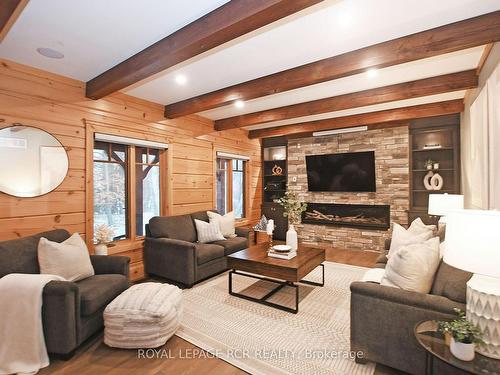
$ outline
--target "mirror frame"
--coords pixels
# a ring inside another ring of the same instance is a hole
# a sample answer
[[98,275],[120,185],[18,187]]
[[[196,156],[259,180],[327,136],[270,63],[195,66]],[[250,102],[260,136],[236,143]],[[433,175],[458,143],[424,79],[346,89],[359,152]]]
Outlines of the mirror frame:
[[42,194],[31,196],[21,196],[6,192],[0,189],[0,193],[13,197],[18,198],[25,198],[25,199],[41,197],[53,192],[61,186],[64,182],[68,175],[70,168],[70,161],[67,149],[56,136],[45,130],[39,127],[30,125],[26,125],[21,123],[13,123],[7,126],[0,126],[0,131],[11,128],[18,127],[31,128],[36,129],[47,134],[56,140],[57,142],[62,148],[65,152],[67,163],[67,168],[64,177],[57,185],[48,191]]

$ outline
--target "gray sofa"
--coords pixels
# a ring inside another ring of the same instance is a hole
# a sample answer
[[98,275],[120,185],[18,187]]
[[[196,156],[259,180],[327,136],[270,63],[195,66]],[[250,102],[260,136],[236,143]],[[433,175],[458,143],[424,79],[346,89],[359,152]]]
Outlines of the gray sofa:
[[[128,276],[130,258],[121,256],[99,256],[91,255],[91,261],[95,271],[95,275],[77,282],[57,281],[52,281],[46,284],[43,291],[42,319],[47,350],[50,354],[55,354],[63,358],[69,358],[80,344],[103,327],[103,311],[106,305],[129,286]],[[0,278],[11,273],[21,273],[36,274],[40,273],[37,255],[38,240],[43,237],[56,242],[61,242],[69,238],[70,234],[65,230],[54,230],[14,240],[0,242]]]
[[146,226],[146,234],[144,250],[144,258],[145,272],[150,275],[155,275],[182,284],[187,287],[192,287],[194,283],[198,282],[223,271],[227,269],[227,262],[225,256],[244,249],[248,247],[249,230],[245,228],[236,228],[236,237],[207,244],[197,243],[197,234],[194,219],[209,221],[206,211],[200,211],[192,214],[164,217],[153,217]]
[[[413,375],[425,374],[425,368],[426,362],[424,349],[419,345],[414,336],[414,328],[417,323],[424,320],[443,320],[456,318],[456,314],[453,309],[458,308],[465,311],[466,293],[466,282],[471,278],[473,274],[454,268],[441,261],[430,294],[425,294],[403,290],[368,282],[355,282],[351,284],[351,351],[363,351],[365,358],[356,360],[362,363],[366,360],[386,365]],[[447,375],[457,375],[466,373],[449,366],[435,358],[434,363],[434,374]],[[385,268],[387,258],[385,252],[377,261],[376,267]],[[386,242],[386,252],[389,247],[390,242]]]

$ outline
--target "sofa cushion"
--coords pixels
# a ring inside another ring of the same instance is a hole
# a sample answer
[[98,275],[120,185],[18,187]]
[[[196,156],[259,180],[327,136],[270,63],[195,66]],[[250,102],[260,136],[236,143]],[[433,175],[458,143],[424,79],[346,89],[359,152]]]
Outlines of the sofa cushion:
[[456,268],[449,265],[442,261],[441,261],[435,277],[431,292],[431,294],[443,296],[457,302],[466,304],[466,284],[473,274]]
[[224,248],[224,255],[228,255],[247,248],[248,246],[248,241],[246,238],[242,237],[232,237],[234,238],[230,238],[223,241],[218,241],[212,243],[225,247]]
[[61,243],[48,240],[43,237],[40,239],[38,247],[38,259],[40,267],[40,274],[46,274],[57,275],[62,277],[68,281],[78,281],[89,277],[95,274],[90,258],[89,252],[86,244],[78,233],[74,233],[71,237]]
[[208,223],[200,220],[194,219],[197,233],[198,243],[210,243],[215,241],[224,240],[224,237],[220,231],[219,225],[216,222]]
[[205,211],[201,211],[195,212],[190,214],[192,218],[193,222],[194,222],[195,218],[197,220],[208,222],[209,222],[209,216],[208,218],[207,210],[203,210]]
[[149,222],[149,228],[152,236],[158,238],[167,238],[191,242],[196,242],[197,236],[193,220],[192,221],[191,215],[177,215],[179,216],[155,217],[151,218]]
[[224,247],[214,244],[208,244],[196,243],[195,248],[197,260],[197,264],[200,265],[206,263],[215,259],[224,257]]
[[95,275],[82,280],[76,283],[80,291],[81,307],[81,313],[84,317],[92,314],[103,308],[122,292],[127,289],[129,285],[128,280],[124,275],[114,274],[106,274],[104,275]]
[[381,281],[381,285],[394,286],[409,291],[413,291],[426,294],[430,292],[432,287],[435,274],[440,262],[439,249],[439,237],[434,237],[423,243],[407,245],[400,248],[389,257],[385,270],[385,274]]
[[51,241],[62,242],[70,237],[69,233],[65,230],[61,229],[57,229],[18,239],[0,242],[0,278],[11,273],[26,273],[35,274],[40,273],[40,270],[38,262],[37,251],[39,240],[42,237],[46,238]]

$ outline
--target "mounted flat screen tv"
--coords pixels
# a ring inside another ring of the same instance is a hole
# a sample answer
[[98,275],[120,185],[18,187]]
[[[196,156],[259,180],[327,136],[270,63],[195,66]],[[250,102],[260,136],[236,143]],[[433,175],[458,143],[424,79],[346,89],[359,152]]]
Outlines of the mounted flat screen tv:
[[373,150],[366,152],[344,153],[335,154],[317,155],[306,156],[307,179],[308,183],[308,190],[314,192],[376,192],[375,163],[375,155]]

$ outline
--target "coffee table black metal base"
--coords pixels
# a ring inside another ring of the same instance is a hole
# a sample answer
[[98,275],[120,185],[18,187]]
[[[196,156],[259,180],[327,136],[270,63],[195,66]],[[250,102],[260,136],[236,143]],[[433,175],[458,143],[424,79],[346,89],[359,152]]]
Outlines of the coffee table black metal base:
[[[233,269],[229,273],[229,294],[237,297],[264,305],[279,309],[280,310],[292,313],[297,314],[299,310],[299,287],[296,283],[289,281],[283,281],[264,277],[252,274],[241,272]],[[278,285],[262,297],[258,298],[250,296],[237,292],[233,292],[233,281],[232,279],[233,275],[238,275],[255,279],[262,280],[276,284]],[[295,307],[290,307],[271,302],[268,300],[284,287],[290,287],[295,289]],[[322,269],[322,282],[317,282],[306,280],[300,280],[299,283],[323,287],[325,283],[325,276],[324,264],[319,265]]]

